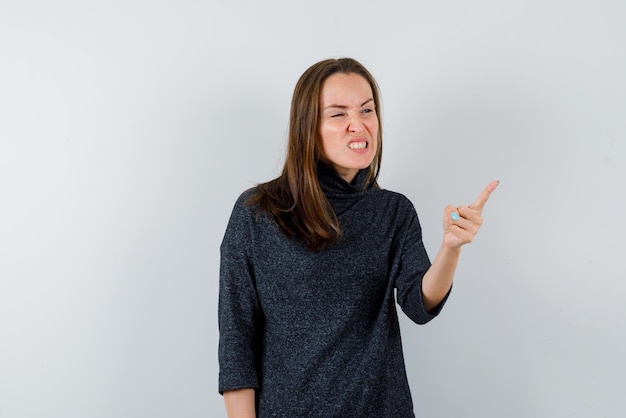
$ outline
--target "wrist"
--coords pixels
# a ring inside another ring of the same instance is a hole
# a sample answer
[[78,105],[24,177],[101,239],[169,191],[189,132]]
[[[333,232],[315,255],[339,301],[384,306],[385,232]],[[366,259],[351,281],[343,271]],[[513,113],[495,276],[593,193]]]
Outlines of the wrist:
[[447,245],[445,241],[443,242],[442,242],[439,254],[444,257],[453,257],[457,258],[459,257],[461,252],[462,246],[452,246]]

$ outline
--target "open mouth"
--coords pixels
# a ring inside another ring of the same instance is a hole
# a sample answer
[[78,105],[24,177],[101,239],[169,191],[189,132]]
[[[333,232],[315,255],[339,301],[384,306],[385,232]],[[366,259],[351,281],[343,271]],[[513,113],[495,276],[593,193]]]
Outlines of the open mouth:
[[361,142],[351,142],[348,146],[350,149],[355,150],[362,150],[367,148],[367,142],[365,141]]

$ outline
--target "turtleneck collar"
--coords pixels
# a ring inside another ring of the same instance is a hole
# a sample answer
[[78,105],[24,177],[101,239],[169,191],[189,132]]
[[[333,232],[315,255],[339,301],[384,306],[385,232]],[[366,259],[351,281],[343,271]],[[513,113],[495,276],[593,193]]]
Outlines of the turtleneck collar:
[[348,183],[331,168],[323,162],[318,161],[317,166],[317,172],[321,187],[329,200],[333,197],[347,197],[351,196],[355,197],[365,192],[370,186],[366,184],[369,170],[367,168],[359,170],[359,171],[351,183]]

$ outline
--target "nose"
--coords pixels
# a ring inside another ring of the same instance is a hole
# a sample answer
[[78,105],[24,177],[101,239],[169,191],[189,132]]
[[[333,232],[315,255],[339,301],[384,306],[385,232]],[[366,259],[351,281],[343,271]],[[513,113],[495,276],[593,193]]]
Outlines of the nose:
[[349,115],[348,122],[348,130],[351,132],[360,132],[363,128],[363,122],[361,121],[360,116],[358,113],[353,113]]

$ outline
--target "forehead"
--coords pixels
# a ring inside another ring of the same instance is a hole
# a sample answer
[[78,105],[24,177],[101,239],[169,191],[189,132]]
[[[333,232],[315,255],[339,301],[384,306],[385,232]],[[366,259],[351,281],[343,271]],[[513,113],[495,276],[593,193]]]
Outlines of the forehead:
[[336,73],[327,78],[323,84],[320,98],[323,105],[342,104],[349,104],[352,102],[358,103],[359,105],[365,101],[373,98],[372,88],[366,79],[361,75],[354,73],[344,74],[346,73]]

